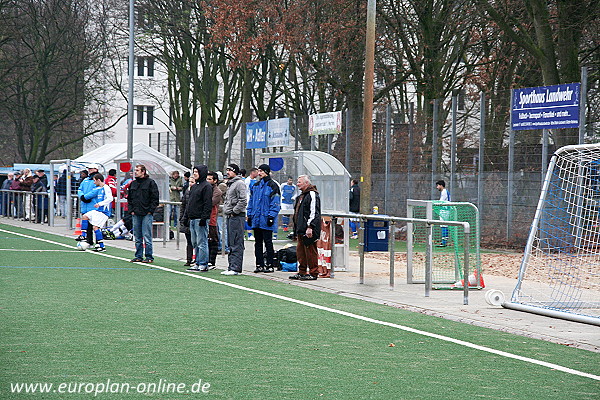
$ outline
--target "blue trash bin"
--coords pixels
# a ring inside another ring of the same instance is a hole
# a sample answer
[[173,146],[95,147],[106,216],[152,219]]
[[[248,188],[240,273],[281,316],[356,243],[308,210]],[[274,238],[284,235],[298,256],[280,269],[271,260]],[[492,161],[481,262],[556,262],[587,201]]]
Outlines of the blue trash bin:
[[367,220],[365,224],[365,241],[364,250],[365,252],[380,251],[388,251],[389,231],[389,225],[388,221]]

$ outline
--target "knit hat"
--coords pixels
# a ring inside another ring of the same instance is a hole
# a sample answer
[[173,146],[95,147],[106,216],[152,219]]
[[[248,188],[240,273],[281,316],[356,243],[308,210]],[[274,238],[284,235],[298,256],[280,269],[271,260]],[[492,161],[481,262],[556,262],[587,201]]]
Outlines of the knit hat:
[[238,165],[234,163],[230,164],[229,164],[227,168],[228,169],[232,170],[236,175],[239,175],[240,169]]
[[261,170],[267,174],[270,174],[271,170],[269,165],[265,164],[261,164],[258,168],[260,170]]

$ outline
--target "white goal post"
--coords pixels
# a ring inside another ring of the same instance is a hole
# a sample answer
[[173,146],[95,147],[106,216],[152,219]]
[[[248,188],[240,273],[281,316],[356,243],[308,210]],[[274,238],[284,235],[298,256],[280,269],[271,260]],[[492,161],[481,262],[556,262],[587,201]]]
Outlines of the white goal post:
[[510,300],[503,303],[504,307],[587,323],[600,325],[600,144],[567,146],[557,149],[552,158],[544,182],[520,268],[517,283]]

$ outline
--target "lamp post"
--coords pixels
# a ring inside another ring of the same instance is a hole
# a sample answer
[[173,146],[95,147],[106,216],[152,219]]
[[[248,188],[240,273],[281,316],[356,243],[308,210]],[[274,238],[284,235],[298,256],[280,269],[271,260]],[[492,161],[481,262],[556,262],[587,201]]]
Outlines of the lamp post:
[[134,4],[134,0],[129,0],[129,63],[128,67],[129,81],[127,113],[127,157],[130,161],[133,157],[133,139],[134,107],[134,52],[134,31],[135,23]]

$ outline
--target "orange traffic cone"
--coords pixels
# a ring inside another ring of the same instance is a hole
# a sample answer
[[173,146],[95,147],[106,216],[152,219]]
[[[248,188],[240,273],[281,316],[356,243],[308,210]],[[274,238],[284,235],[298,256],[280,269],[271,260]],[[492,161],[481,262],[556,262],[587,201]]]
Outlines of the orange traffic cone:
[[80,218],[77,218],[75,228],[74,235],[79,236],[82,234],[81,227],[81,223]]
[[[468,284],[469,287],[476,287],[485,288],[485,284],[483,278],[483,277],[476,269],[473,274],[469,275]],[[464,286],[464,279],[461,279],[461,280],[454,283],[451,287],[454,288],[463,288]]]

